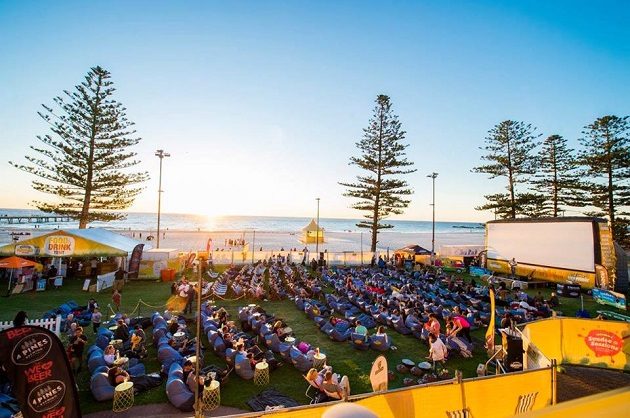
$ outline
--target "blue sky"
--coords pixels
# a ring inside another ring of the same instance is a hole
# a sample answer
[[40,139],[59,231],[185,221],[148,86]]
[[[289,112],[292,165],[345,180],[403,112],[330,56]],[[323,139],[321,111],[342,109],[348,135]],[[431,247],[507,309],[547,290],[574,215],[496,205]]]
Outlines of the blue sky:
[[562,134],[575,146],[583,126],[604,114],[630,115],[630,3],[566,1],[476,2],[273,2],[74,2],[0,1],[0,138],[3,148],[0,164],[0,184],[14,192],[0,196],[0,207],[24,207],[37,196],[30,188],[31,178],[11,167],[6,161],[19,160],[47,129],[36,113],[42,103],[52,104],[52,98],[79,83],[91,66],[100,65],[111,71],[119,99],[125,106],[143,140],[137,149],[143,168],[154,175],[132,210],[151,211],[156,209],[158,160],[152,153],[162,147],[173,155],[164,162],[163,211],[170,212],[235,215],[315,216],[315,197],[321,197],[322,217],[357,217],[337,180],[349,181],[359,172],[346,164],[369,119],[376,95],[389,94],[407,134],[408,156],[419,171],[408,178],[415,193],[403,219],[430,219],[431,184],[426,174],[436,171],[436,219],[486,221],[492,214],[476,212],[473,207],[483,203],[483,194],[501,191],[504,182],[469,172],[478,163],[484,136],[494,124],[509,118],[534,124],[543,135]]

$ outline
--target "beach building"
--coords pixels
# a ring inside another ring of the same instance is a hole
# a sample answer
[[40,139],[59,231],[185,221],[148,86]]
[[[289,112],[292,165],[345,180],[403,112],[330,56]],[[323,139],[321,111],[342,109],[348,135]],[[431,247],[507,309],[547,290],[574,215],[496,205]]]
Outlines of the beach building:
[[324,229],[317,224],[313,218],[310,223],[302,229],[303,234],[302,238],[302,242],[306,244],[316,243],[319,242],[320,244],[325,242],[324,235]]

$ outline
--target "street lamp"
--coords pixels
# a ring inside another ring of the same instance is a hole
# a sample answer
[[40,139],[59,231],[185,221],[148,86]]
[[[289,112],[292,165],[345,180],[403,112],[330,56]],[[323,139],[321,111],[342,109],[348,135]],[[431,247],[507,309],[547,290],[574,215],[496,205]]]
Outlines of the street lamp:
[[158,199],[158,203],[157,226],[157,248],[161,247],[160,246],[160,229],[161,207],[161,194],[163,193],[161,185],[162,183],[162,162],[165,157],[170,157],[170,154],[161,149],[160,149],[155,152],[155,156],[157,156],[160,160],[159,176]]
[[426,176],[432,179],[432,202],[431,207],[432,205],[432,241],[431,256],[431,260],[435,259],[434,258],[435,252],[435,180],[439,173],[434,172]]
[[317,218],[316,239],[316,252],[317,262],[319,266],[319,259],[320,261],[319,252],[320,227],[319,224],[319,211],[320,197],[316,198],[317,204]]

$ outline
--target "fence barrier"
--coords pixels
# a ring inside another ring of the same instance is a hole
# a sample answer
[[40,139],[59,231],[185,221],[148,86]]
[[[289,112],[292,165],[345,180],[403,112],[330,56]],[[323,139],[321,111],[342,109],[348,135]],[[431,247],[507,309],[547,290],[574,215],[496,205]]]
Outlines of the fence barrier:
[[[56,318],[44,319],[26,320],[26,325],[38,326],[49,330],[54,333],[59,337],[61,333],[61,316],[57,314]],[[12,321],[5,321],[0,323],[0,331],[13,327]]]

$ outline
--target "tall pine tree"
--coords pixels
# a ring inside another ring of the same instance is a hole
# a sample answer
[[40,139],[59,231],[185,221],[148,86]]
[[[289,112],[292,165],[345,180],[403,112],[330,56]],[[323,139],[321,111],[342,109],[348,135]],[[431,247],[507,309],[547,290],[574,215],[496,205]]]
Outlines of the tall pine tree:
[[135,158],[136,154],[128,149],[140,141],[133,129],[134,123],[128,120],[123,106],[112,98],[115,90],[108,71],[98,66],[90,70],[81,84],[77,85],[73,91],[64,91],[64,96],[53,98],[58,109],[43,105],[44,111],[37,114],[49,124],[52,133],[37,137],[43,145],[30,147],[34,152],[26,156],[27,164],[10,163],[16,167],[37,177],[31,184],[35,190],[54,196],[49,202],[33,201],[36,207],[45,212],[68,215],[79,220],[79,228],[86,228],[90,221],[110,221],[124,218],[123,214],[115,212],[129,207],[142,189],[140,185],[149,178],[147,172],[130,172],[130,168],[140,163]]
[[349,164],[359,166],[367,174],[357,176],[357,183],[338,183],[348,188],[344,196],[360,199],[357,203],[353,204],[352,208],[366,212],[364,216],[365,220],[356,225],[361,228],[371,229],[371,251],[376,251],[377,239],[379,230],[394,227],[390,224],[383,223],[384,219],[393,214],[402,214],[404,209],[411,203],[403,197],[413,194],[406,181],[398,176],[415,172],[415,169],[404,169],[414,164],[406,159],[405,150],[409,146],[402,143],[406,133],[401,128],[401,124],[396,115],[392,113],[390,98],[385,95],[379,95],[368,127],[364,129],[363,138],[356,144],[362,155],[356,157],[351,157]]
[[550,208],[550,215],[557,218],[563,207],[572,206],[583,206],[583,197],[577,171],[576,156],[574,150],[569,147],[566,139],[559,135],[550,135],[542,143],[542,147],[538,155],[538,170],[531,182],[537,192],[544,196],[546,206]]
[[535,135],[535,129],[529,124],[510,120],[506,120],[494,126],[488,133],[485,146],[479,148],[487,152],[481,158],[489,163],[473,168],[473,172],[488,174],[490,179],[505,177],[507,181],[507,193],[499,193],[485,196],[487,203],[475,209],[480,210],[491,210],[503,218],[516,218],[518,214],[526,214],[524,204],[531,195],[519,196],[519,185],[526,185],[530,175],[535,174],[536,166],[536,160],[531,153],[537,145],[535,141],[540,135]]
[[594,216],[606,216],[610,222],[614,238],[623,245],[630,246],[630,238],[628,232],[628,218],[622,217],[629,215],[628,211],[630,204],[630,127],[628,123],[628,117],[609,116],[599,118],[585,127],[580,142],[583,147],[579,154],[579,161],[585,168],[584,174],[587,179],[586,186],[586,191],[589,197],[589,203],[598,209],[590,214]]

